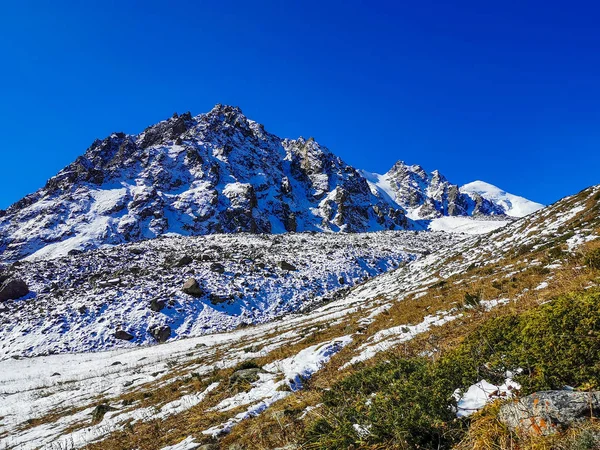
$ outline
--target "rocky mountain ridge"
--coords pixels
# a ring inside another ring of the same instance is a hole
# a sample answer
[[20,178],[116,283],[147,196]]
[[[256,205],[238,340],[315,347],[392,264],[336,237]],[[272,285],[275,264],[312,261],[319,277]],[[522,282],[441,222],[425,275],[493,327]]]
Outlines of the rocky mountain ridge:
[[[13,261],[25,258],[55,257],[109,245],[142,240],[168,234],[193,235],[246,232],[255,233],[276,233],[301,231],[362,232],[401,229],[426,230],[429,220],[442,216],[505,217],[511,204],[475,191],[463,192],[437,171],[429,173],[419,166],[399,162],[385,175],[370,174],[353,168],[313,139],[282,139],[266,131],[264,126],[247,118],[238,107],[217,105],[210,112],[193,117],[190,113],[177,115],[150,127],[136,135],[114,133],[103,140],[96,140],[84,154],[48,181],[44,187],[0,212],[0,260]],[[529,201],[532,211],[542,206]]]

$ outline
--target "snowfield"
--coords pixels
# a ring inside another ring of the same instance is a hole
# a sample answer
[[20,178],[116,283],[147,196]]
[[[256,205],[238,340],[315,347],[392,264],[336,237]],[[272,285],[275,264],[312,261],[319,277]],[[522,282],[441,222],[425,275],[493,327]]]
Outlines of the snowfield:
[[[120,347],[128,348],[157,342],[153,330],[167,329],[165,338],[172,339],[232,330],[236,327],[266,322],[282,315],[300,311],[340,296],[349,288],[440,248],[450,248],[465,237],[443,233],[390,232],[366,234],[305,233],[278,235],[213,235],[202,237],[167,237],[55,259],[19,262],[12,271],[28,283],[33,293],[26,299],[4,303],[0,308],[0,360],[13,356],[30,356],[66,352],[95,351]],[[202,294],[195,297],[182,292],[183,284],[192,277],[198,281]],[[129,332],[131,341],[115,338],[116,331]]]

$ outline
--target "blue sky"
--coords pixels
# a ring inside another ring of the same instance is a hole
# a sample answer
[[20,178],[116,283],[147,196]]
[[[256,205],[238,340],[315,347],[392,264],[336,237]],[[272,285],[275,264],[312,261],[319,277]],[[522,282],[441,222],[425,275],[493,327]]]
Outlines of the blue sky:
[[421,0],[417,2],[317,1],[252,2],[231,0],[227,2],[177,1],[3,2],[0,19],[0,209],[44,185],[45,181],[85,151],[95,138],[102,138],[114,131],[136,132],[177,112],[205,113],[216,103],[239,105],[247,115],[281,137],[313,136],[353,166],[383,173],[398,159],[420,164],[428,170],[438,169],[452,181],[460,184],[479,179],[546,204],[600,181],[600,54],[599,7],[592,2],[457,2]]

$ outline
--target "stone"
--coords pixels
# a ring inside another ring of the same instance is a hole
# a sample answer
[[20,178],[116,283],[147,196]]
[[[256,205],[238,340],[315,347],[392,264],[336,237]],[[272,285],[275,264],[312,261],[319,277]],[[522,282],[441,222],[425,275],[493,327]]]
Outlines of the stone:
[[[152,311],[157,312],[159,312],[166,307],[166,300],[157,299],[155,298],[150,301],[149,307]],[[185,291],[185,283],[184,285],[184,293]]]
[[210,270],[214,272],[219,273],[221,274],[225,272],[225,269],[223,265],[219,263],[214,263],[210,265]]
[[296,271],[297,269],[295,266],[283,260],[278,263],[280,269],[288,271]]
[[120,340],[124,340],[131,341],[134,337],[132,334],[124,330],[117,330],[114,335],[115,338]]
[[204,295],[205,293],[204,291],[195,278],[189,278],[184,284],[182,288],[182,291],[187,294],[195,297],[199,297]]
[[537,392],[502,405],[498,415],[499,420],[511,430],[531,435],[550,435],[563,430],[572,424],[592,417],[597,417],[600,413],[600,391],[592,392],[580,392],[565,390],[558,391],[545,391]]
[[23,297],[29,293],[29,289],[27,285],[23,280],[16,278],[9,278],[3,282],[0,286],[0,301],[15,300]]
[[171,334],[171,328],[165,324],[161,326],[156,326],[149,329],[149,332],[152,336],[158,343],[162,343],[166,342],[169,338]]
[[193,262],[193,258],[188,255],[185,255],[177,261],[174,265],[176,267],[183,267],[188,265]]

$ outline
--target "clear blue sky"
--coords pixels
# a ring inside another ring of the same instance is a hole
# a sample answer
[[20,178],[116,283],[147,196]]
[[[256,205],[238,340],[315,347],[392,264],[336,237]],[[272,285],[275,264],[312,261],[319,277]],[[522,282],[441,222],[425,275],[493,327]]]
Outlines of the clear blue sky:
[[216,102],[237,105],[250,117],[281,137],[313,136],[355,167],[383,173],[398,159],[439,170],[457,184],[480,179],[546,204],[600,181],[600,8],[595,2],[459,1],[335,2],[331,1],[273,2],[249,1],[121,1],[24,1],[1,3],[0,16],[0,209],[44,185],[45,181],[85,151],[92,141],[115,131],[134,133],[177,112],[206,113]]

